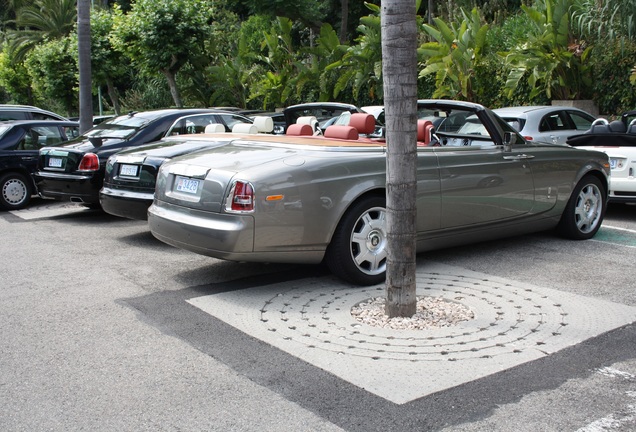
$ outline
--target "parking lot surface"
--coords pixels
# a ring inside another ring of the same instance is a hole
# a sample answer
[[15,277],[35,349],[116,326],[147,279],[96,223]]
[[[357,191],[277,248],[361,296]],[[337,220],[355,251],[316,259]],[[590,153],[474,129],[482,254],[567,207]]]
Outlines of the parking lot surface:
[[26,210],[1,214],[0,321],[3,331],[0,362],[0,426],[1,430],[244,431],[381,431],[430,430],[467,431],[627,431],[636,429],[636,293],[631,271],[636,255],[636,206],[611,206],[601,231],[592,241],[566,241],[546,233],[422,254],[418,258],[418,294],[439,297],[464,304],[475,312],[475,318],[450,328],[419,330],[387,330],[361,325],[352,318],[349,309],[363,300],[383,295],[383,286],[363,288],[346,285],[318,266],[276,265],[223,262],[172,248],[152,238],[145,222],[124,220],[75,205],[39,200]]

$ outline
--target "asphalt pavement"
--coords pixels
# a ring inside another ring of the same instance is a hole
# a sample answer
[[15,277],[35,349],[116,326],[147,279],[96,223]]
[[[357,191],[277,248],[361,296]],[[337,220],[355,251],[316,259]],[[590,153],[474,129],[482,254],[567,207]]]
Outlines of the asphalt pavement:
[[0,213],[0,328],[0,431],[392,431],[636,431],[636,295],[632,270],[636,255],[636,206],[611,206],[602,229],[593,241],[570,242],[545,233],[422,254],[418,258],[418,293],[461,303],[475,311],[475,319],[450,328],[411,331],[378,329],[358,324],[348,311],[360,301],[383,294],[383,286],[362,288],[346,285],[318,266],[281,265],[225,262],[175,249],[154,239],[144,222],[121,219],[76,205],[38,200],[25,211]]

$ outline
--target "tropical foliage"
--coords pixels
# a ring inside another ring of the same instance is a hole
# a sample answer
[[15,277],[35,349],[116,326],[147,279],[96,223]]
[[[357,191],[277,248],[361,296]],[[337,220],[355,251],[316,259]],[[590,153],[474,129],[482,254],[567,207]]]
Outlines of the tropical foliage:
[[[278,0],[271,2],[220,0],[102,0],[93,2],[91,32],[93,96],[102,95],[99,103],[114,112],[169,106],[234,106],[256,109],[277,109],[297,102],[335,100],[363,105],[383,104],[383,91],[380,0],[365,2]],[[636,107],[636,68],[634,64],[635,3],[631,0],[455,0],[436,2],[429,22],[429,2],[417,3],[419,62],[418,98],[441,97],[477,101],[493,107],[511,104],[549,103],[551,98],[593,98],[607,114]],[[0,103],[27,103],[77,113],[76,15],[75,0],[0,0]],[[70,62],[64,71],[56,71],[52,59],[44,59],[53,53]],[[60,76],[67,80],[65,88],[55,85]],[[59,76],[44,77],[51,72]]]
[[536,2],[536,7],[520,6],[530,19],[531,24],[526,40],[504,55],[510,70],[505,87],[510,94],[516,89],[521,79],[526,77],[532,89],[529,97],[533,97],[540,93],[545,93],[549,99],[572,99],[587,98],[591,83],[590,67],[587,61],[591,48],[584,42],[578,42],[571,37],[569,22],[569,0],[546,0]]
[[451,98],[465,100],[474,100],[475,96],[474,92],[476,71],[485,54],[485,45],[488,26],[482,22],[478,11],[475,7],[469,15],[463,9],[461,12],[463,19],[458,25],[448,25],[439,18],[434,18],[435,26],[424,24],[422,28],[436,41],[423,44],[418,51],[419,55],[426,60],[420,74],[420,78],[433,73],[436,78],[436,89],[432,96],[436,98]]

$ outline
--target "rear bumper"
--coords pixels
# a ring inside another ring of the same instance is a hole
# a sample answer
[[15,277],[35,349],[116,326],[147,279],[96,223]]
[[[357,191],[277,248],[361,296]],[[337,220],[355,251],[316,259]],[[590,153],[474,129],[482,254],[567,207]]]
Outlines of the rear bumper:
[[153,203],[148,210],[148,222],[150,230],[155,237],[164,242],[173,246],[200,254],[222,259],[238,261],[248,260],[253,250],[254,222],[252,216],[238,215],[223,215],[189,209],[161,202],[160,207]]
[[146,193],[120,190],[104,187],[100,190],[99,197],[101,206],[104,211],[110,214],[120,217],[139,220],[148,220],[147,211],[153,201],[154,193]]
[[631,203],[636,202],[636,177],[629,177],[625,178],[619,177],[610,177],[610,185],[609,202],[618,203]]
[[48,173],[39,171],[34,175],[38,191],[41,196],[61,200],[91,204],[99,204],[99,192],[103,178],[95,174],[73,175],[54,173]]

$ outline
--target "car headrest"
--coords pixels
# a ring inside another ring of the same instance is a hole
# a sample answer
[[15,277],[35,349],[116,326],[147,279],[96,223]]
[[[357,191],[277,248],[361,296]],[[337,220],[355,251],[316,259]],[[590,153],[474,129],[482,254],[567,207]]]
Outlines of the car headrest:
[[301,124],[295,123],[297,124],[292,124],[287,128],[286,135],[303,136],[312,136],[314,132],[312,128],[309,124]]
[[429,120],[417,120],[417,141],[422,142],[427,145],[430,143],[433,126],[433,123]]
[[272,118],[267,116],[255,116],[253,123],[257,128],[260,133],[269,133],[273,132],[274,128],[274,123]]
[[589,133],[600,134],[610,133],[609,122],[605,119],[601,118],[594,121],[591,126]]
[[232,133],[247,134],[256,134],[259,132],[257,127],[253,124],[245,123],[236,123],[232,128]]
[[367,135],[373,133],[375,130],[375,118],[372,114],[364,113],[352,113],[349,122],[349,126],[355,127],[359,134],[363,134]]
[[222,133],[226,131],[225,126],[221,124],[215,123],[211,124],[210,124],[205,127],[205,133]]
[[343,125],[334,125],[327,127],[324,133],[324,137],[329,138],[341,139],[350,140],[357,140],[359,137],[358,130],[354,127],[350,125],[347,126]]
[[620,120],[615,120],[611,122],[610,121],[609,126],[611,132],[616,133],[626,133],[627,129],[625,124]]
[[636,119],[633,119],[628,126],[627,131],[628,134],[635,134],[636,136]]
[[297,118],[296,123],[297,124],[306,124],[311,126],[314,132],[315,131],[319,128],[318,127],[319,122],[315,116],[302,116]]

